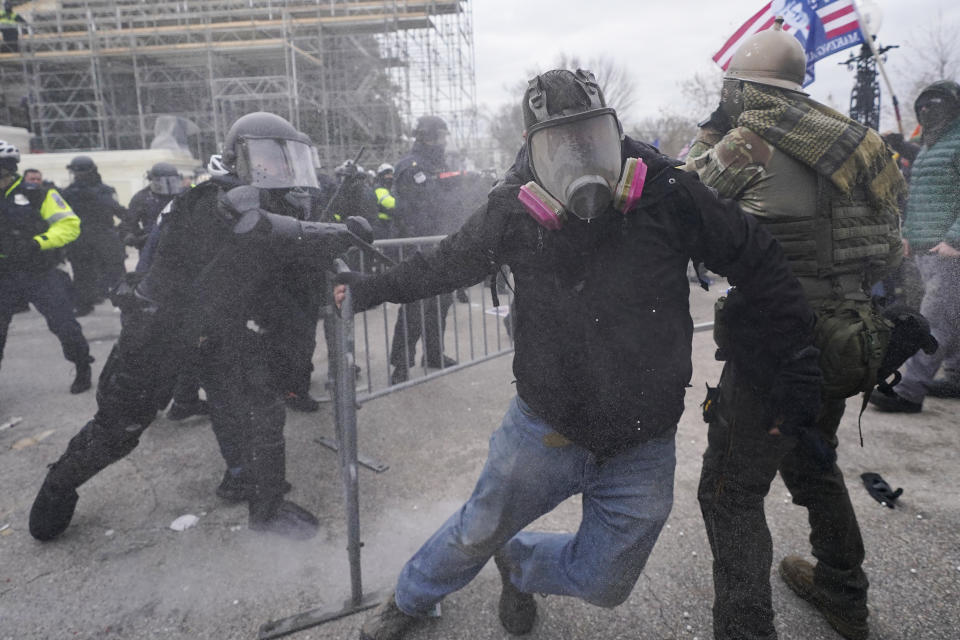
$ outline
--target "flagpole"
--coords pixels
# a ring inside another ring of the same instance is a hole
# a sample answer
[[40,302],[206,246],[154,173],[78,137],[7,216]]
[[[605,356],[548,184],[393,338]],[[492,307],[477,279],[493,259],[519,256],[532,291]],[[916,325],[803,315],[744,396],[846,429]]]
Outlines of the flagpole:
[[852,5],[858,21],[858,27],[874,58],[886,85],[891,96],[899,132],[901,136],[905,136],[900,113],[898,100],[887,75],[880,56],[877,51],[872,35],[866,29],[866,25],[863,19],[857,0],[851,0]]

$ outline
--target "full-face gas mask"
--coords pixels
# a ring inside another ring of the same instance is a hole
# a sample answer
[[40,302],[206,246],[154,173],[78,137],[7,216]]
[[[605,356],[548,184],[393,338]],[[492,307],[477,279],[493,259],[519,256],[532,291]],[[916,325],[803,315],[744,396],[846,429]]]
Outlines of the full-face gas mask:
[[549,229],[560,229],[568,212],[581,220],[590,221],[604,214],[611,206],[622,211],[628,211],[639,198],[647,168],[640,160],[633,158],[621,163],[622,130],[614,109],[605,106],[602,95],[592,73],[580,69],[575,73],[564,70],[555,70],[531,79],[524,97],[524,114],[530,168],[535,179],[521,188],[519,199],[530,214],[543,226]]

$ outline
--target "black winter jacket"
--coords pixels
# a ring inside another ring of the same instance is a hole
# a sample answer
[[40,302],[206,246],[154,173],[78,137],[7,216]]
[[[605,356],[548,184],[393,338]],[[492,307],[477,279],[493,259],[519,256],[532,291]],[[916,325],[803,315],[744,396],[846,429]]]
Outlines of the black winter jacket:
[[407,302],[476,283],[496,264],[509,264],[514,275],[516,336],[513,368],[519,396],[558,432],[600,456],[608,456],[649,439],[673,433],[683,410],[684,393],[691,377],[692,320],[689,313],[687,265],[691,257],[730,279],[766,320],[756,340],[764,340],[770,354],[779,361],[810,343],[813,315],[775,240],[734,202],[722,199],[649,145],[626,138],[623,157],[641,157],[649,168],[640,204],[625,215],[613,210],[589,224],[571,217],[559,232],[541,228],[516,200],[520,186],[533,178],[523,148],[514,166],[459,231],[443,240],[433,252],[416,254],[387,273],[362,279],[353,290],[358,309],[385,301]]
[[[120,231],[122,236],[128,235],[141,236],[144,240],[155,224],[160,213],[173,198],[175,194],[156,194],[148,186],[135,193],[129,202],[125,216],[120,225]],[[139,241],[138,246],[143,247],[143,241]]]

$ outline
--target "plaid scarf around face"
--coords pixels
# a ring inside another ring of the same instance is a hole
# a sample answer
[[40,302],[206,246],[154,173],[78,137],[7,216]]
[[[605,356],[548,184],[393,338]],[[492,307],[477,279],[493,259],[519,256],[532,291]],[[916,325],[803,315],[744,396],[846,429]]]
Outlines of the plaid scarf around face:
[[876,132],[842,114],[803,95],[745,81],[743,88],[744,111],[738,119],[738,125],[746,127],[780,150],[810,167],[819,174],[827,178],[844,193],[849,193],[857,186],[864,185],[871,201],[881,209],[890,212],[897,212],[899,199],[905,192],[906,185],[890,150]]

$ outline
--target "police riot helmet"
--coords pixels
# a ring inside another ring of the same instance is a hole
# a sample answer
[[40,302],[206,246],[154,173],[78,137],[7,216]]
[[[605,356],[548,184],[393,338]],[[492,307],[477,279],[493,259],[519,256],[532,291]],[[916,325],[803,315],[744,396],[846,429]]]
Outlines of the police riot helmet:
[[586,70],[555,69],[530,79],[521,104],[530,165],[537,183],[574,215],[583,220],[590,220],[603,214],[612,202],[613,191],[619,180],[622,170],[621,146],[622,129],[614,109],[607,106],[594,74]]
[[173,164],[163,162],[158,162],[151,167],[146,176],[149,182],[149,187],[152,192],[161,195],[173,195],[182,192],[185,188],[183,184],[183,179],[180,173]]
[[778,17],[771,28],[759,32],[747,38],[732,57],[723,78],[751,82],[800,92],[805,77],[807,61],[803,47],[796,37],[782,30],[784,18]]
[[10,174],[15,173],[20,160],[20,151],[16,146],[4,140],[0,140],[0,168]]
[[447,124],[442,118],[432,115],[425,115],[418,118],[413,134],[414,138],[418,141],[426,144],[443,145],[445,141],[448,130]]
[[377,167],[376,173],[377,177],[382,176],[387,173],[394,173],[394,168],[392,164],[387,163],[383,163]]
[[73,158],[66,168],[76,174],[83,174],[95,172],[97,171],[97,167],[93,159],[88,156],[81,155]]
[[268,112],[255,112],[243,116],[233,123],[226,136],[222,157],[224,166],[246,184],[262,188],[318,187],[314,168],[315,162],[311,142],[308,136],[298,131],[284,118]]

